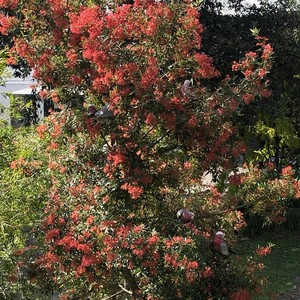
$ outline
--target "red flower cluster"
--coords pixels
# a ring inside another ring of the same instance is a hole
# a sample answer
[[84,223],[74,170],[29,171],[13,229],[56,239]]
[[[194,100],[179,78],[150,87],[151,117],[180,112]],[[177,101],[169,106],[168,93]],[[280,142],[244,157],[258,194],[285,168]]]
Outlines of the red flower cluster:
[[267,246],[265,247],[260,247],[256,249],[256,253],[260,256],[265,256],[270,254],[271,252],[271,247]]
[[19,3],[19,0],[0,0],[0,7],[3,8],[8,8],[12,10],[15,10],[17,7]]
[[242,290],[239,290],[235,292],[230,295],[230,300],[250,300],[251,298],[250,292],[249,291],[245,289],[240,289]]
[[3,35],[8,35],[10,30],[11,30],[16,22],[17,21],[15,17],[11,16],[7,16],[1,13],[0,14],[0,33]]

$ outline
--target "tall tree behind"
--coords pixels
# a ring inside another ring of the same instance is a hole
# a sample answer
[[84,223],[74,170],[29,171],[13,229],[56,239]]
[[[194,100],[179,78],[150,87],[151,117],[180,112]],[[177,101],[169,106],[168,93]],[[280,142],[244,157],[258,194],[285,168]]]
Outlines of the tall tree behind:
[[292,161],[299,164],[299,129],[299,80],[300,67],[299,58],[299,38],[300,18],[299,1],[286,0],[273,2],[269,1],[260,1],[260,6],[246,6],[244,1],[234,1],[228,0],[227,4],[235,10],[235,14],[222,14],[221,3],[209,1],[205,1],[202,10],[202,18],[205,29],[203,37],[204,43],[202,50],[216,58],[215,63],[221,74],[227,74],[231,68],[230,61],[237,60],[246,50],[254,46],[249,38],[251,34],[250,29],[258,28],[261,35],[267,36],[274,47],[275,53],[272,71],[269,76],[272,95],[267,101],[259,102],[254,101],[240,111],[240,118],[235,120],[239,123],[240,133],[248,141],[252,150],[248,157],[257,161],[272,160],[275,164],[277,176],[283,166]]

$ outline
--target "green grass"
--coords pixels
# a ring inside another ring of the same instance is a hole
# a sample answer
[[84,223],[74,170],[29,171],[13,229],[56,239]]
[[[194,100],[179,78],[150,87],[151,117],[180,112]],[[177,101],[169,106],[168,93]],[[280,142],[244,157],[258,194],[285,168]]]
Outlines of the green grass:
[[263,295],[256,298],[258,300],[274,299],[276,295],[292,290],[296,285],[300,286],[300,231],[293,231],[273,230],[275,231],[265,233],[253,238],[239,242],[238,254],[243,255],[251,254],[257,247],[257,245],[264,246],[269,243],[274,244],[271,254],[262,258],[262,262],[264,263],[265,267],[261,272],[262,275],[267,277],[269,282],[268,286],[265,289]]

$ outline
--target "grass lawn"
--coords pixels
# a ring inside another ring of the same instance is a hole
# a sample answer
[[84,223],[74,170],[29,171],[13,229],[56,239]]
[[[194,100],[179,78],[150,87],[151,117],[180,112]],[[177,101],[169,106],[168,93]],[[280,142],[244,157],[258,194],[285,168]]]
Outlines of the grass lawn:
[[274,244],[271,254],[262,258],[265,268],[260,272],[269,279],[269,285],[265,290],[263,295],[256,298],[257,300],[276,299],[276,295],[292,290],[296,285],[300,287],[300,231],[293,231],[273,230],[275,231],[265,233],[253,238],[239,242],[239,246],[237,250],[238,254],[243,255],[252,253],[257,247],[257,245],[264,246],[269,242]]

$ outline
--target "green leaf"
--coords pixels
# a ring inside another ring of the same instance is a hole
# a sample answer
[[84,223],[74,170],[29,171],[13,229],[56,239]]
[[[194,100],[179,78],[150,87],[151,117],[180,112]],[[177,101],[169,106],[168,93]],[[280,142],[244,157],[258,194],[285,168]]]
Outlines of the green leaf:
[[255,28],[250,29],[251,34],[254,36],[258,36],[260,32],[260,29],[256,28],[258,27],[253,27]]

